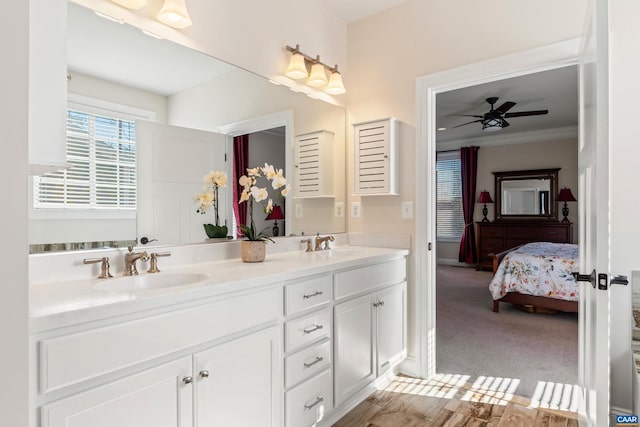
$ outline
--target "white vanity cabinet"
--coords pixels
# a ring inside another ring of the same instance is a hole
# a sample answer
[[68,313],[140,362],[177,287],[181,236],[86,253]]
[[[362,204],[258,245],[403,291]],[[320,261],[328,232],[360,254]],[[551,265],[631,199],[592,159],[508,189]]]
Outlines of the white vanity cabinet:
[[336,274],[335,291],[338,300],[334,308],[334,367],[335,373],[334,394],[336,407],[344,402],[375,379],[402,361],[406,354],[406,263],[403,259],[367,267],[351,270]]

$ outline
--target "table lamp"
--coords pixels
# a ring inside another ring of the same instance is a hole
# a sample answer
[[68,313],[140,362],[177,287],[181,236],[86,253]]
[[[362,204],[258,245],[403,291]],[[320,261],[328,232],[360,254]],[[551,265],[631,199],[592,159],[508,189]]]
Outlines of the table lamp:
[[483,210],[482,208],[483,217],[482,222],[489,222],[489,221],[487,217],[488,212],[487,203],[494,203],[488,191],[482,191],[477,201],[479,203],[483,203],[484,205]]
[[268,214],[265,220],[274,220],[274,225],[272,229],[272,235],[274,236],[278,236],[279,234],[279,229],[278,225],[277,220],[281,220],[285,219],[285,217],[282,210],[280,206],[274,204],[273,207],[272,211]]
[[569,223],[568,217],[569,213],[567,202],[577,201],[571,192],[571,190],[565,187],[566,188],[561,189],[557,197],[557,202],[565,202],[562,209],[562,213],[564,217],[561,222],[564,223]]

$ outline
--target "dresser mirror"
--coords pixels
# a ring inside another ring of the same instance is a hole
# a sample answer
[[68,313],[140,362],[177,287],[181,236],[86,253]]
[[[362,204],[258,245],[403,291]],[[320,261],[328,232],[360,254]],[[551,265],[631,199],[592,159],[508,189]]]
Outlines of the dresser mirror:
[[[332,198],[296,199],[290,195],[286,200],[273,201],[284,208],[285,219],[278,221],[279,235],[292,234],[338,233],[346,231],[346,219],[334,215],[334,203],[345,202],[344,158],[346,123],[346,111],[342,108],[271,83],[265,78],[170,41],[154,38],[134,27],[113,22],[98,16],[91,10],[70,1],[68,5],[68,59],[69,77],[68,88],[70,105],[91,104],[93,99],[99,99],[103,110],[115,105],[132,107],[130,112],[143,120],[194,130],[221,133],[230,125],[290,113],[292,129],[276,126],[260,138],[271,141],[280,137],[284,159],[280,162],[292,169],[293,135],[325,130],[334,134],[334,193]],[[42,212],[30,206],[30,253],[122,246],[145,237],[152,241],[156,236],[140,230],[140,223],[165,220],[168,207],[177,211],[173,217],[190,224],[190,229],[152,243],[162,245],[204,242],[207,237],[201,224],[214,222],[212,213],[202,216],[196,213],[195,195],[202,192],[202,178],[208,171],[198,162],[183,174],[175,170],[176,164],[189,165],[185,158],[176,159],[165,152],[166,164],[142,168],[138,152],[138,174],[142,169],[157,176],[177,176],[179,180],[187,175],[195,187],[180,191],[183,197],[181,203],[165,204],[163,211],[136,208],[123,212],[104,212],[104,216],[80,209],[59,209]],[[231,176],[233,150],[230,136],[224,136],[223,148],[209,149],[199,157],[214,156],[215,169],[225,168]],[[231,186],[233,179],[229,176],[227,188],[221,196],[219,210],[221,222],[226,222],[230,229],[233,225]],[[249,153],[249,167],[275,162],[272,148],[259,148]],[[145,175],[137,179],[138,198],[150,195],[140,185],[147,180]],[[285,169],[285,176],[295,187],[294,171]],[[111,64],[95,63],[106,57],[111,59]],[[273,227],[274,221],[269,221],[263,225]],[[259,157],[258,152],[265,152],[265,158]],[[299,210],[305,215],[292,215]],[[177,185],[172,181],[166,187]]]
[[531,219],[557,220],[557,206],[556,202],[558,189],[558,174],[559,168],[551,169],[493,172],[495,178],[496,220]]

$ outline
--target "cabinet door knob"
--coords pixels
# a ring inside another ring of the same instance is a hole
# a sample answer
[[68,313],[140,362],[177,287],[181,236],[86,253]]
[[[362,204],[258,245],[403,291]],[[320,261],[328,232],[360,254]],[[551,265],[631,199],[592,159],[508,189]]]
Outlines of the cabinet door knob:
[[187,376],[183,378],[182,381],[184,384],[191,384],[193,381],[193,377],[189,376]]
[[205,379],[209,377],[210,374],[208,370],[203,370],[199,372],[199,375],[201,379]]

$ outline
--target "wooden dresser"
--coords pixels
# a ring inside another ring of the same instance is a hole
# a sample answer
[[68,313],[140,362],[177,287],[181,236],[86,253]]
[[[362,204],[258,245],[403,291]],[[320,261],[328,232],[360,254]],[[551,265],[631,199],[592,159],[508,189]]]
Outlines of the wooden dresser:
[[553,221],[521,221],[511,220],[509,221],[477,222],[477,231],[476,235],[478,254],[478,261],[476,265],[476,270],[487,269],[492,270],[492,257],[488,254],[497,253],[527,243],[541,241],[539,242],[572,243],[572,224]]

